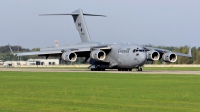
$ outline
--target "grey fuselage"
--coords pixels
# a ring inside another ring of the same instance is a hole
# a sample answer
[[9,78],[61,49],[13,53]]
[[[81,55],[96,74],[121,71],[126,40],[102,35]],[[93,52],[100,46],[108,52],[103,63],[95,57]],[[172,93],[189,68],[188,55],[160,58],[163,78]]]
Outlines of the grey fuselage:
[[67,51],[67,50],[75,48],[79,50],[80,51],[84,50],[82,51],[88,50],[95,47],[104,46],[110,46],[111,49],[106,56],[104,60],[100,61],[102,62],[106,62],[110,63],[109,66],[109,68],[134,68],[139,66],[143,66],[145,64],[146,60],[146,53],[143,47],[139,45],[126,43],[110,44],[105,44],[97,42],[84,42],[76,45],[62,47],[52,48],[41,49],[41,51],[58,50],[63,50]]
[[146,53],[143,47],[139,46],[140,45],[130,44],[112,44],[111,47],[112,49],[108,54],[105,59],[106,62],[110,62],[111,66],[119,68],[134,68],[139,66],[143,66],[145,64],[146,60]]

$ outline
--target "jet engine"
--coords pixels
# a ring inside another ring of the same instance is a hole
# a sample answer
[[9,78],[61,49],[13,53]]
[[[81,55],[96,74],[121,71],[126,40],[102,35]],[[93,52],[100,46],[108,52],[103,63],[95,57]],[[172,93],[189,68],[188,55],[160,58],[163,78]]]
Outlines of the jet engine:
[[160,56],[160,54],[156,51],[147,51],[147,59],[150,60],[154,61],[159,60]]
[[177,59],[177,55],[173,53],[164,53],[162,57],[163,61],[168,62],[176,62]]
[[100,50],[93,50],[95,51],[91,51],[90,56],[91,58],[95,60],[100,61],[104,60],[106,56],[106,53],[104,51]]
[[77,57],[76,53],[70,51],[68,52],[64,52],[61,57],[64,61],[68,61],[72,62],[76,61]]

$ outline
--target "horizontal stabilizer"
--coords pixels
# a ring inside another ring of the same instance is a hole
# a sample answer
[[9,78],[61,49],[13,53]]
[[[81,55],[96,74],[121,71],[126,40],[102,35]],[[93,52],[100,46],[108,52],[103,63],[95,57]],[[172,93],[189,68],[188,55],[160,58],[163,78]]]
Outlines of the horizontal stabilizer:
[[[76,16],[80,14],[78,13],[67,13],[69,14],[65,13],[67,14],[39,14],[39,16],[47,16],[56,15],[54,16],[59,15],[69,15]],[[88,16],[98,16],[107,17],[105,15],[101,15],[91,14],[87,14],[83,13],[83,15]]]
[[71,16],[75,15],[79,15],[79,13],[70,13],[66,14],[39,14],[39,16],[45,16],[58,15],[73,15]]
[[89,16],[98,16],[107,17],[105,15],[101,15],[91,14],[85,14],[85,13],[82,15]]

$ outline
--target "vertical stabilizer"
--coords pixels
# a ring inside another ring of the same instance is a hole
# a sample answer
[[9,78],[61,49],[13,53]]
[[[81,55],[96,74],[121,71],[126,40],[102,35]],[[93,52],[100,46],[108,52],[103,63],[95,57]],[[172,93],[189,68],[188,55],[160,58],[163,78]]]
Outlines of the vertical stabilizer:
[[82,42],[89,42],[91,41],[90,37],[85,21],[84,16],[100,16],[107,17],[103,15],[90,14],[82,13],[84,12],[80,9],[76,10],[71,13],[65,14],[43,14],[39,16],[55,15],[71,15],[73,17],[75,25],[78,31]]
[[81,9],[77,9],[79,10],[75,10],[75,11],[71,13],[78,13],[78,15],[72,15],[74,20],[75,25],[78,31],[82,42],[90,42],[91,41],[90,37],[86,24],[83,14],[82,10]]

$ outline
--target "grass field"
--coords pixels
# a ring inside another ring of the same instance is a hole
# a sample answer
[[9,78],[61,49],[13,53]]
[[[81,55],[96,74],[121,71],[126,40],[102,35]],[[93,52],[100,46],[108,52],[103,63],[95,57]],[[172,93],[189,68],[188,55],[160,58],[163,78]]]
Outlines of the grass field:
[[103,112],[101,111],[110,112],[159,112],[167,111],[174,112],[200,112],[200,75],[175,75],[139,74],[141,75],[133,74],[122,74],[100,73],[55,73],[23,72],[0,72],[0,112],[45,112],[49,111],[54,112],[66,111],[81,112]]

